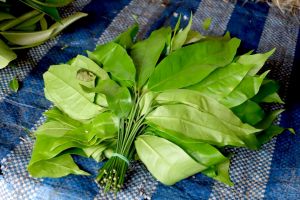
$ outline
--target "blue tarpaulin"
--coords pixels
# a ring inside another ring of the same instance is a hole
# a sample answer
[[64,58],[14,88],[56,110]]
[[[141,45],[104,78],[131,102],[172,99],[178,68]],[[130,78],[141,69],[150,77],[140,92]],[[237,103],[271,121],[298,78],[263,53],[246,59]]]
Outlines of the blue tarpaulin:
[[[88,17],[82,19],[66,29],[62,34],[40,46],[20,52],[18,59],[5,69],[0,70],[0,199],[10,200],[21,199],[36,199],[41,200],[48,199],[63,200],[78,199],[82,200],[95,199],[166,199],[170,200],[193,199],[300,199],[300,101],[299,97],[300,75],[300,37],[299,24],[294,17],[288,14],[284,15],[276,8],[266,4],[240,0],[235,2],[227,2],[216,0],[191,0],[187,1],[179,0],[166,1],[140,0],[76,0],[62,11],[66,16],[78,11],[89,13]],[[93,50],[97,44],[101,44],[111,40],[134,23],[133,15],[137,15],[140,26],[139,37],[146,37],[153,30],[165,25],[174,25],[180,13],[187,22],[191,12],[193,13],[193,28],[205,34],[216,35],[222,35],[228,30],[232,36],[240,38],[243,42],[238,52],[243,53],[253,50],[257,52],[264,52],[276,47],[276,51],[265,66],[271,69],[270,76],[281,84],[280,94],[287,104],[282,105],[273,105],[286,109],[277,122],[286,127],[292,127],[299,133],[295,135],[286,132],[266,144],[258,151],[252,151],[244,149],[228,149],[233,155],[230,171],[230,176],[235,185],[230,187],[199,174],[184,180],[172,186],[165,186],[154,179],[144,166],[138,163],[134,164],[129,171],[126,186],[116,197],[111,194],[104,194],[102,189],[95,183],[94,179],[101,164],[90,159],[75,157],[76,161],[81,168],[91,173],[93,176],[79,176],[71,175],[63,178],[55,179],[46,178],[42,179],[33,178],[28,174],[26,167],[29,161],[34,141],[27,133],[33,131],[44,121],[43,112],[52,105],[44,96],[42,74],[53,64],[63,63],[79,54],[85,54],[85,50]],[[8,83],[16,75],[21,81],[22,85],[20,90],[16,93],[9,90]],[[201,23],[208,17],[212,17],[212,26],[207,30],[202,30]]]

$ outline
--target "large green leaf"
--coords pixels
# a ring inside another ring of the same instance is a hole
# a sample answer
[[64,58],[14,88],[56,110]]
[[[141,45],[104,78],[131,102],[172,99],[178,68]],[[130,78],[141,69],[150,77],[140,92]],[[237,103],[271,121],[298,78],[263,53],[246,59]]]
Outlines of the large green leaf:
[[103,69],[111,73],[112,77],[121,83],[126,85],[127,86],[133,86],[135,82],[136,71],[132,60],[124,48],[120,45],[113,42],[103,45],[97,46],[95,51],[91,52],[88,51],[88,56],[101,66],[103,63]]
[[95,93],[86,93],[81,87],[76,77],[77,72],[80,68],[64,64],[62,65],[55,65],[51,66],[47,72],[43,74],[45,85],[45,95],[47,99],[51,101],[59,108],[67,114],[74,119],[79,120],[84,120],[89,119],[95,116],[101,112],[103,108],[93,103],[95,95]]
[[163,131],[180,134],[184,137],[211,144],[219,146],[246,146],[250,148],[256,148],[257,143],[256,138],[254,133],[259,131],[259,129],[254,129],[250,130],[231,124],[227,123],[222,119],[205,112],[199,110],[189,106],[180,104],[174,105],[167,105],[159,106],[146,117],[146,123],[155,128]]
[[42,160],[38,162],[33,165],[28,164],[28,170],[31,175],[35,177],[47,177],[56,178],[64,176],[71,174],[82,175],[88,175],[90,174],[80,169],[79,168],[74,162],[72,158],[69,154],[62,154],[64,155],[57,156],[57,157],[46,160]]
[[188,87],[188,89],[196,90],[200,92],[205,95],[212,97],[217,100],[221,99],[221,98],[226,96],[231,92],[233,91],[236,86],[240,83],[249,71],[253,66],[254,65],[244,65],[236,63],[232,63],[227,66],[220,68],[219,68],[213,72],[207,77],[203,80],[196,84]]
[[250,75],[254,75],[261,69],[268,58],[274,53],[275,49],[272,49],[272,50],[263,54],[261,54],[247,55],[247,54],[240,56],[238,60],[237,59],[237,63],[240,63],[244,65],[254,65],[254,67],[250,70],[248,74]]
[[17,55],[3,42],[0,38],[0,69],[1,69],[5,67],[13,60],[17,58]]
[[181,148],[193,158],[198,162],[203,165],[208,166],[214,165],[224,161],[228,159],[220,153],[218,149],[209,144],[197,141],[192,139],[186,138],[181,134],[172,133],[164,132],[151,128],[147,128],[149,129],[145,131],[147,135],[150,132],[154,135],[164,138],[177,145]]
[[141,161],[145,164],[147,168],[154,177],[164,184],[168,185],[172,185],[181,180],[199,172],[205,169],[206,167],[198,163],[193,159],[179,147],[165,139],[156,136],[146,135],[140,135],[135,141],[135,146],[139,157]]
[[252,127],[247,124],[242,123],[239,117],[238,117],[228,108],[214,99],[207,96],[202,95],[202,93],[195,91],[184,89],[178,89],[176,90],[168,90],[161,93],[156,96],[155,101],[159,104],[174,104],[179,103],[188,105],[193,107],[203,112],[209,113],[210,114],[216,117],[221,119],[226,123],[241,127],[250,131],[257,131]]
[[152,32],[150,36],[150,37],[145,40],[138,42],[132,46],[132,48],[130,54],[135,64],[136,69],[137,73],[137,83],[138,87],[142,87],[148,79],[153,72],[158,61],[165,46],[167,41],[169,38],[171,33],[171,29],[169,28],[162,28],[160,29]]
[[246,76],[234,90],[227,96],[221,99],[220,102],[229,108],[237,106],[241,104],[251,98],[257,94],[262,83],[269,71],[266,71],[266,72],[259,76]]
[[207,40],[184,47],[172,53],[161,61],[156,68],[154,72],[149,79],[148,88],[153,91],[162,91],[168,89],[175,89],[189,86],[198,83],[206,77],[213,71],[218,67],[222,67],[230,63],[232,60],[240,43],[239,39],[234,38],[229,41],[221,40]]

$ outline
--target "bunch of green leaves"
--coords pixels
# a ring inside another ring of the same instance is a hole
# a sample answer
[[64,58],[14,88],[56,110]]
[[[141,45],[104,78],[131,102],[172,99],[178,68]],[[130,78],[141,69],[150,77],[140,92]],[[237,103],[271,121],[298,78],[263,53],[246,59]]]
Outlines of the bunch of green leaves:
[[87,15],[84,13],[76,13],[66,18],[62,19],[59,14],[58,8],[66,5],[72,2],[74,0],[20,0],[16,1],[8,0],[0,4],[0,69],[5,67],[13,60],[17,58],[17,56],[14,50],[29,48],[42,44],[49,39],[54,37],[58,34],[65,28],[72,23]]
[[192,175],[200,172],[225,184],[232,185],[229,174],[230,156],[224,151],[224,147],[243,147],[255,150],[274,136],[279,134],[285,129],[272,123],[283,110],[277,110],[269,112],[263,109],[262,104],[275,103],[283,103],[277,92],[279,85],[266,77],[269,71],[261,71],[264,64],[275,50],[262,54],[252,54],[236,55],[241,41],[226,34],[222,37],[203,36],[198,32],[190,30],[192,22],[191,18],[185,29],[180,29],[180,19],[173,31],[168,27],[163,27],[152,32],[146,40],[135,41],[138,25],[134,25],[111,42],[99,46],[92,52],[88,52],[88,57],[79,55],[66,64],[51,66],[44,76],[46,98],[55,104],[54,108],[46,112],[47,122],[36,131],[36,141],[28,170],[34,177],[58,177],[70,174],[78,174],[85,175],[86,173],[78,168],[70,155],[77,154],[93,158],[98,161],[105,157],[110,158],[100,170],[97,179],[107,190],[119,191],[124,182],[128,163],[137,157],[147,168],[154,177],[166,185],[171,185]]

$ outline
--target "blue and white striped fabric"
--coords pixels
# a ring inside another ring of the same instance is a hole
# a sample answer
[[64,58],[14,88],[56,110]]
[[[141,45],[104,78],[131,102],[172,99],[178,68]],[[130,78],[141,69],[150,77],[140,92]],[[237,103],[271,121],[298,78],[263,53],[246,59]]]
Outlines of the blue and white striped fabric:
[[[194,18],[193,28],[207,34],[222,35],[227,29],[232,35],[242,39],[241,53],[254,49],[258,52],[263,52],[275,47],[277,51],[266,65],[272,69],[271,74],[272,78],[278,80],[282,86],[280,92],[286,102],[285,106],[286,112],[283,113],[278,121],[282,125],[295,128],[296,132],[300,133],[300,100],[298,96],[300,81],[300,36],[299,25],[292,17],[284,16],[276,9],[265,4],[240,0],[234,3],[217,0],[173,0],[166,4],[151,0],[77,0],[63,12],[65,16],[80,10],[89,13],[88,17],[77,22],[57,37],[38,47],[33,48],[19,55],[18,60],[9,67],[0,71],[0,198],[5,200],[32,199],[42,200],[47,199],[62,200],[115,199],[115,195],[105,195],[99,186],[93,181],[101,164],[88,159],[76,157],[76,161],[81,168],[94,175],[90,177],[80,176],[70,176],[58,179],[37,179],[30,177],[26,170],[26,166],[30,158],[33,141],[28,135],[28,131],[34,131],[44,120],[42,113],[52,105],[44,98],[42,75],[48,68],[52,64],[62,63],[79,54],[84,54],[84,50],[93,50],[96,44],[104,43],[112,39],[134,22],[131,15],[137,15],[141,28],[140,37],[147,35],[152,30],[164,25],[174,25],[179,15],[188,16],[192,10]],[[227,149],[234,154],[231,164],[230,174],[235,186],[228,187],[200,174],[195,175],[172,186],[165,186],[155,180],[147,171],[143,165],[137,163],[133,165],[128,174],[128,181],[124,190],[118,194],[117,199],[204,199],[300,199],[300,136],[286,132],[267,144],[260,151],[251,151],[243,149]],[[16,74],[22,82],[22,86],[19,92],[13,94],[8,88],[8,83]],[[207,31],[201,30],[201,22],[208,17],[213,17],[212,27]]]

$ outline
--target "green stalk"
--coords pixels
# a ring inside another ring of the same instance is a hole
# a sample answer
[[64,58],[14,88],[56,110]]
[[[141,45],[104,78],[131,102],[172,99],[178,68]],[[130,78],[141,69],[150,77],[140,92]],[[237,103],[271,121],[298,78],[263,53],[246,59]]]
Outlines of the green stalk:
[[117,144],[116,148],[115,153],[104,165],[99,171],[99,173],[96,179],[104,189],[105,192],[110,191],[118,192],[124,184],[126,172],[127,172],[129,165],[122,157],[123,156],[130,161],[131,161],[134,155],[135,151],[134,145],[134,141],[137,136],[141,131],[144,125],[145,116],[139,116],[139,103],[141,98],[138,92],[135,92],[134,100],[134,104],[129,114],[128,118],[120,120],[120,125],[118,133]]

